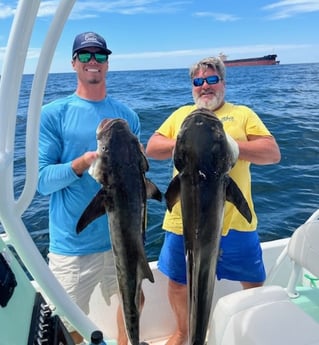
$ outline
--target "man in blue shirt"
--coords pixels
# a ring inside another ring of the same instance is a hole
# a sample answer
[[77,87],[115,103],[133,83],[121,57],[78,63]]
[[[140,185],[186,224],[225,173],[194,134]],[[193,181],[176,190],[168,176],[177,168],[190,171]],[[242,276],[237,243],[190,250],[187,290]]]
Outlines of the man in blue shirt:
[[[96,129],[101,120],[105,118],[122,118],[126,120],[133,133],[139,137],[140,133],[140,122],[137,114],[126,106],[107,95],[106,78],[109,65],[108,58],[111,53],[103,37],[93,32],[86,32],[76,36],[73,46],[72,55],[72,65],[77,74],[77,87],[75,93],[64,98],[59,99],[43,106],[41,117],[39,152],[39,171],[38,192],[44,195],[50,195],[49,216],[49,233],[50,237],[49,252],[49,265],[55,275],[71,297],[85,313],[89,313],[89,300],[94,289],[99,283],[106,302],[109,303],[112,295],[118,292],[115,269],[111,247],[108,225],[106,216],[100,217],[88,225],[86,230],[76,234],[76,225],[83,211],[101,187],[88,173],[88,169],[97,157],[96,146]],[[118,309],[118,345],[124,345],[128,344],[121,310]],[[75,343],[80,343],[83,339],[81,335],[69,325],[67,325]]]

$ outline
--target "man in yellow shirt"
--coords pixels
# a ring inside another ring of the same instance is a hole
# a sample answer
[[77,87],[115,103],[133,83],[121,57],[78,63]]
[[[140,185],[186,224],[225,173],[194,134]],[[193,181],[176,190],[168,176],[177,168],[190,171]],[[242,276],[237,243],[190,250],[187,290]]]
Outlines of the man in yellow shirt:
[[[262,165],[278,163],[281,157],[279,148],[274,138],[255,112],[245,106],[232,104],[225,101],[225,67],[221,59],[216,57],[211,57],[201,60],[190,68],[190,77],[192,81],[192,92],[195,104],[181,107],[171,114],[149,139],[146,149],[147,156],[161,160],[172,157],[178,133],[185,118],[196,108],[206,108],[212,110],[223,124],[225,132],[238,142],[239,156],[237,162],[229,174],[240,188],[248,203],[253,217],[250,223],[242,216],[233,204],[226,201],[222,235],[220,246],[220,254],[216,269],[217,278],[240,281],[244,289],[261,286],[265,279],[265,273],[258,234],[256,230],[257,224],[257,218],[254,210],[251,192],[251,184],[250,163]],[[168,297],[176,319],[177,325],[176,331],[168,340],[167,345],[183,345],[187,340],[188,329],[186,271],[181,207],[180,202],[173,207],[172,212],[166,211],[162,228],[166,230],[164,243],[159,258],[159,270],[169,277],[168,290]]]

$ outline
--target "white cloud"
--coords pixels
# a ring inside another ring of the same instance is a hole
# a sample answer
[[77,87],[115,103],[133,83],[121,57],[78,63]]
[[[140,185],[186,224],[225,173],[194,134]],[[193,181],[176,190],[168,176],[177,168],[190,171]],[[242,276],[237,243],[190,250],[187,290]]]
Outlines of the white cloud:
[[270,17],[273,19],[281,19],[295,16],[301,13],[306,13],[315,12],[319,11],[319,0],[283,0],[263,7],[263,10],[273,11],[273,13]]
[[38,17],[46,17],[54,15],[58,6],[58,1],[53,0],[51,1],[41,1],[38,13]]
[[[38,59],[40,55],[41,48],[29,48],[27,54],[27,59]],[[7,48],[5,47],[0,47],[0,61],[2,62],[4,60],[5,54]]]
[[5,3],[0,2],[0,19],[3,19],[8,18],[13,16],[15,12],[15,8],[12,7],[4,4]]
[[247,57],[247,54],[256,54],[265,55],[273,53],[279,50],[285,50],[289,51],[299,49],[305,49],[311,46],[310,45],[304,44],[277,44],[273,45],[262,44],[258,45],[236,46],[228,46],[212,47],[200,49],[182,50],[165,51],[145,52],[134,53],[128,54],[114,54],[114,60],[121,59],[147,59],[167,57],[174,57],[197,56],[199,55],[204,56],[210,56],[217,55],[222,52],[227,52],[228,56],[230,54],[238,56],[243,56]]
[[[184,8],[190,1],[175,1],[164,4],[159,0],[119,0],[117,1],[77,1],[71,13],[70,19],[75,20],[89,18],[98,17],[100,13],[116,13],[126,15],[164,13],[174,13]],[[50,9],[57,5],[57,1],[45,1],[41,3],[43,10],[46,8]]]
[[198,12],[194,13],[194,16],[203,17],[210,17],[215,20],[218,21],[224,22],[235,21],[239,20],[240,18],[231,14],[222,13],[210,12]]
[[[77,20],[98,17],[100,13],[116,13],[130,15],[145,13],[173,13],[182,9],[185,8],[185,5],[190,3],[190,1],[175,1],[169,2],[164,5],[160,0],[133,0],[103,1],[105,0],[93,1],[86,0],[84,1],[76,1],[71,13],[70,19]],[[38,17],[49,17],[54,15],[58,6],[59,2],[58,0],[48,0],[46,1],[41,1],[38,14]],[[16,9],[16,5],[8,5],[0,1],[0,19],[12,17],[15,13]]]

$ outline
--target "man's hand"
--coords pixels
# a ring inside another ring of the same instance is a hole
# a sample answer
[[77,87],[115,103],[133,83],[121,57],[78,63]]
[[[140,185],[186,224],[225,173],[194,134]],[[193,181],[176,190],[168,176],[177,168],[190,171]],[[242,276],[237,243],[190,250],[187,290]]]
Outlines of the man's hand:
[[80,176],[82,175],[84,171],[88,169],[94,161],[98,158],[98,154],[97,151],[90,151],[86,152],[81,156],[72,161],[72,168],[77,175]]

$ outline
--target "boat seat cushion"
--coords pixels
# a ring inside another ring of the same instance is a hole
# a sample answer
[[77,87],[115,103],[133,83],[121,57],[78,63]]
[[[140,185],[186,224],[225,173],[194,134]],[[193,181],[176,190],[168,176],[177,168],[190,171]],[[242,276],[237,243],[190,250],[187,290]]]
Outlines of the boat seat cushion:
[[293,234],[288,244],[288,254],[290,258],[304,268],[310,271],[315,276],[319,277],[319,267],[318,263],[319,259],[319,220],[314,220],[316,221],[307,222],[299,227]]
[[319,323],[305,313],[289,299],[286,292],[282,287],[276,286],[266,286],[255,288],[236,292],[225,296],[219,299],[214,310],[212,317],[210,331],[208,337],[208,345],[280,345],[287,344],[310,345],[319,345]]

